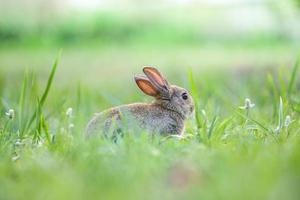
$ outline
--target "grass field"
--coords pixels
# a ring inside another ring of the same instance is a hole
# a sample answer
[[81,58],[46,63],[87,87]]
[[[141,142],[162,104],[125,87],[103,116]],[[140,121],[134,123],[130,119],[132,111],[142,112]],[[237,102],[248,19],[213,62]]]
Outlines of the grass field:
[[[275,1],[166,1],[115,1],[101,0],[87,11],[86,2],[91,6],[98,1],[18,0],[0,1],[0,200],[12,200],[151,199],[277,199],[300,200],[300,117],[299,7],[295,0]],[[143,65],[155,66],[174,84],[187,88],[193,96],[196,104],[195,114],[186,121],[186,128],[183,138],[172,136],[149,137],[149,132],[137,135],[125,130],[125,136],[116,142],[98,138],[85,140],[83,136],[87,124],[95,112],[126,103],[153,101],[139,90],[134,81],[133,76],[142,72]],[[79,4],[77,9],[68,6],[71,2]]]
[[[1,96],[0,135],[0,200],[19,199],[299,199],[300,173],[300,126],[299,65],[289,46],[262,48],[225,48],[213,47],[202,49],[192,48],[160,48],[159,51],[142,47],[101,49],[66,49],[54,64],[56,51],[11,49],[1,50],[0,92]],[[170,137],[149,138],[146,133],[141,133],[139,137],[127,134],[116,143],[105,140],[83,140],[83,134],[86,124],[94,112],[120,104],[141,101],[152,101],[139,92],[131,76],[140,72],[143,64],[156,64],[173,83],[186,87],[191,91],[196,103],[195,116],[187,121],[184,138]],[[248,97],[252,102],[245,102]]]

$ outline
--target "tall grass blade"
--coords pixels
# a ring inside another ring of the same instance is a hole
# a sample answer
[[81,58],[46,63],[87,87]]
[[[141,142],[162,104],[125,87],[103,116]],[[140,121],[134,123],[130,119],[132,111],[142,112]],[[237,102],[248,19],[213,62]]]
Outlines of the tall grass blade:
[[279,133],[283,126],[283,104],[282,97],[280,97],[278,113],[278,125],[276,129],[276,132]]
[[269,89],[270,87],[271,94],[273,97],[272,103],[273,105],[273,118],[271,119],[275,119],[276,122],[277,115],[278,109],[277,111],[278,106],[277,108],[278,103],[277,105],[277,100],[279,96],[279,93],[275,83],[274,77],[269,73],[268,72],[267,78]]
[[[47,84],[42,96],[41,100],[39,102],[40,106],[42,107],[44,104],[49,93],[54,77],[57,67],[58,63],[60,59],[61,52],[60,50],[59,54],[56,59],[52,67],[52,69],[50,75],[48,79]],[[32,116],[27,126],[27,129],[30,128],[30,127],[37,115],[37,111],[35,111]]]
[[46,139],[49,145],[51,143],[50,132],[49,134],[49,129],[44,116],[42,114],[41,117],[41,122],[40,120],[42,128],[44,131]]
[[46,121],[42,111],[42,109],[41,100],[40,102],[38,98],[37,101],[37,105],[36,120],[36,125],[35,134],[33,138],[33,142],[38,142],[42,137],[43,130],[45,132],[45,136],[48,143],[49,145],[51,142],[51,140],[48,127],[46,123]]
[[214,128],[217,120],[217,116],[214,116],[214,117],[209,128],[208,135],[208,139],[210,139]]
[[43,107],[43,105],[47,97],[51,87],[53,80],[57,67],[60,57],[61,53],[61,50],[52,67],[52,69],[50,75],[48,79],[47,84],[45,90],[43,94],[40,102]]
[[36,126],[36,127],[34,131],[34,135],[32,141],[33,143],[38,142],[40,137],[42,128],[41,125],[40,120],[41,122],[41,103],[38,97],[37,99],[36,110],[35,115],[36,113],[34,120],[35,118]]
[[21,136],[23,135],[24,128],[25,124],[24,119],[24,108],[26,92],[28,81],[28,72],[26,69],[24,76],[22,85],[22,89],[19,100],[19,128]]
[[273,132],[264,125],[256,120],[255,120],[248,116],[244,115],[239,112],[236,112],[236,113],[245,119],[246,119],[250,121],[251,121],[256,124],[260,127],[265,131],[269,133],[271,133]]
[[299,55],[293,67],[292,74],[291,72],[291,77],[288,85],[288,89],[287,94],[289,98],[292,92],[293,88],[293,87],[295,83],[297,73],[299,69],[300,61],[300,57]]
[[283,67],[279,69],[278,72],[278,86],[280,89],[280,95],[286,97],[288,92],[287,91],[287,87],[284,77],[285,79],[284,74],[285,76],[284,72],[284,68],[285,69],[287,68]]

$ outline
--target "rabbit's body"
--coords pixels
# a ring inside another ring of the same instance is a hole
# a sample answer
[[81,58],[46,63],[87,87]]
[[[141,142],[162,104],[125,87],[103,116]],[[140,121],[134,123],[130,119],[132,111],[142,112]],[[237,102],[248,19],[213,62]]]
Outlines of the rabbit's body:
[[144,72],[148,77],[139,76],[135,76],[135,80],[142,91],[148,95],[155,97],[155,101],[149,104],[143,103],[136,103],[115,107],[96,114],[88,124],[86,132],[87,136],[95,135],[101,133],[107,136],[111,135],[112,136],[124,129],[131,131],[132,130],[136,131],[137,130],[145,131],[156,134],[174,134],[181,135],[184,130],[184,121],[190,116],[194,109],[194,104],[192,98],[185,89],[174,85],[170,86],[166,80],[163,77],[155,68],[145,67]]
[[106,135],[110,133],[114,134],[113,131],[120,129],[125,128],[129,130],[138,130],[145,131],[150,133],[163,134],[177,134],[181,135],[184,128],[184,118],[178,113],[174,111],[165,109],[159,104],[133,103],[135,104],[124,105],[109,109],[95,115],[93,119],[89,123],[87,129],[87,135],[89,136],[101,131]]

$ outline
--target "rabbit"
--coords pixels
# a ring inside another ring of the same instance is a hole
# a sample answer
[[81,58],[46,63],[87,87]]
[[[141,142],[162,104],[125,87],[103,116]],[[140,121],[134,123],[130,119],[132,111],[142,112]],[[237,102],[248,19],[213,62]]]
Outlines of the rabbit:
[[106,136],[110,134],[114,135],[121,132],[125,128],[129,129],[134,128],[154,134],[167,135],[175,135],[182,136],[184,131],[184,122],[194,111],[194,100],[187,90],[175,85],[170,85],[161,73],[155,67],[144,67],[143,71],[146,76],[142,75],[137,75],[133,77],[138,87],[147,95],[154,97],[156,99],[151,103],[136,103],[115,107],[96,114],[89,122],[86,129],[86,136],[88,137],[102,133]]

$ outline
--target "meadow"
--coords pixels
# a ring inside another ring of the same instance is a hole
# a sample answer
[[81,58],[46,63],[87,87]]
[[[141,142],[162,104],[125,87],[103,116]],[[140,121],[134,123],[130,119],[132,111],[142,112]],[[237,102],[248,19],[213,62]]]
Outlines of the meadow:
[[[15,26],[7,24],[0,31],[0,132],[0,200],[25,199],[224,199],[299,199],[300,173],[300,83],[299,76],[300,60],[297,43],[272,33],[270,37],[260,34],[247,38],[223,37],[195,36],[198,32],[187,25],[186,29],[172,25],[149,23],[144,32],[134,26],[136,21],[113,21],[109,16],[107,21],[101,19],[99,31],[88,23],[86,32],[82,34],[81,24],[66,24],[49,32],[33,28],[12,30]],[[195,114],[187,122],[183,138],[172,136],[165,137],[159,136],[153,138],[142,132],[138,136],[128,132],[116,142],[101,138],[87,140],[83,138],[86,125],[94,113],[110,107],[133,102],[149,102],[153,100],[138,90],[133,79],[133,75],[141,73],[143,65],[153,65],[160,69],[171,83],[187,88],[194,98],[196,107]],[[103,39],[100,30],[110,37]],[[153,33],[146,32],[153,27]],[[101,36],[93,38],[95,33]]]
[[[276,69],[253,70],[220,69],[207,72],[195,70],[191,67],[181,74],[170,67],[161,69],[172,82],[189,88],[196,102],[197,107],[195,116],[187,122],[184,138],[171,137],[150,139],[145,132],[138,137],[127,134],[116,143],[108,140],[84,140],[83,136],[85,125],[94,112],[119,104],[151,100],[140,93],[131,78],[133,69],[114,74],[106,74],[117,78],[107,82],[99,80],[86,85],[85,81],[79,82],[72,80],[74,71],[59,75],[62,69],[64,53],[51,65],[43,70],[47,72],[39,71],[41,78],[30,68],[19,74],[13,76],[2,76],[1,81],[2,106],[1,113],[1,160],[0,164],[1,182],[0,193],[1,199],[72,199],[94,198],[109,199],[181,199],[185,198],[226,199],[297,199],[299,195],[298,187],[300,179],[299,118],[300,107],[299,100],[298,70],[299,66],[296,62],[291,66],[286,66]],[[138,67],[133,70],[138,74],[142,69]],[[251,102],[244,102],[245,98],[249,98]],[[9,113],[8,109],[14,109],[14,113]],[[106,77],[99,73],[99,79]],[[120,84],[126,78],[128,82]]]

